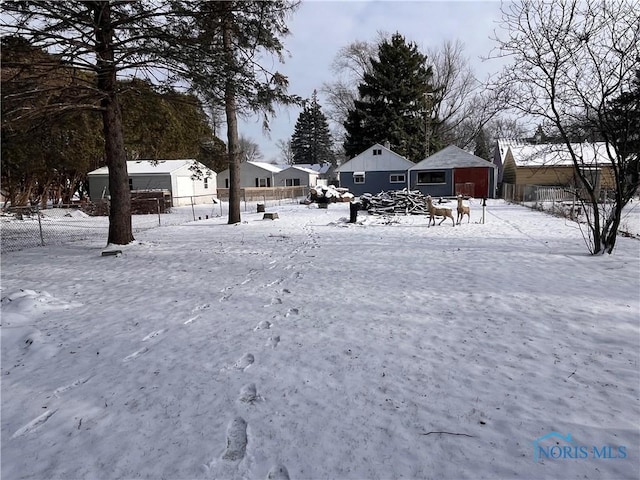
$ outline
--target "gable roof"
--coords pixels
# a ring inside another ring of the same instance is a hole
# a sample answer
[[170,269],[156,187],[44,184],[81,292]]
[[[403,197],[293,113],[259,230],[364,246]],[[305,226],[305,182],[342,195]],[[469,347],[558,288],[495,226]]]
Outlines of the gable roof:
[[284,171],[290,169],[294,169],[308,174],[319,175],[319,171],[316,170],[311,168],[309,164],[304,165],[302,164],[295,164],[290,166],[282,171]]
[[[376,171],[403,171],[408,169],[415,164],[411,161],[380,144],[374,144],[366,150],[343,164],[336,169],[337,172]],[[373,149],[378,149],[382,150],[382,155],[373,155]]]
[[330,163],[324,163],[320,164],[293,164],[292,166],[301,168],[305,168],[313,171],[318,174],[324,174],[328,172],[332,166],[332,164]]
[[244,163],[250,164],[273,173],[278,173],[285,169],[289,167],[289,165],[278,165],[265,162],[248,161]]
[[421,161],[410,169],[411,170],[449,169],[454,168],[482,167],[489,168],[496,168],[494,164],[490,162],[465,151],[454,145],[451,145]]
[[[185,165],[189,166],[196,162],[195,159],[183,159],[181,160],[143,160],[127,161],[127,170],[128,174],[169,174],[184,167]],[[87,175],[107,175],[109,171],[107,166],[96,169]]]
[[[517,166],[528,167],[573,166],[573,162],[566,144],[548,144],[535,144],[512,146],[508,147]],[[582,157],[582,163],[586,165],[609,164],[610,162],[606,149],[606,142],[586,143],[575,143],[571,145],[575,152]]]

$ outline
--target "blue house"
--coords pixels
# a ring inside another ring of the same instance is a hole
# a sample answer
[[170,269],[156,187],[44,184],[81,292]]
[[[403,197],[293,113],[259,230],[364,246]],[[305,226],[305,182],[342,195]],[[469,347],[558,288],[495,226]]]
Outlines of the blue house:
[[480,198],[495,198],[497,173],[497,167],[492,163],[465,151],[454,145],[450,145],[411,167],[408,172],[411,190],[420,190],[423,194],[438,197],[451,197],[460,194],[471,197]]
[[350,192],[357,196],[367,193],[376,194],[383,191],[407,189],[407,171],[415,164],[381,144],[376,144],[363,152],[341,165],[337,169],[340,186],[348,188]]

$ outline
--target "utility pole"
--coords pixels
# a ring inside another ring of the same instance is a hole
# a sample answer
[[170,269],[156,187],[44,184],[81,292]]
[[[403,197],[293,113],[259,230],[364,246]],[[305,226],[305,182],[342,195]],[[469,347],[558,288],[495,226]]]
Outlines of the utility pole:
[[433,92],[424,92],[425,102],[425,144],[426,156],[425,158],[430,156],[430,141],[431,131],[430,124],[431,116],[432,102]]

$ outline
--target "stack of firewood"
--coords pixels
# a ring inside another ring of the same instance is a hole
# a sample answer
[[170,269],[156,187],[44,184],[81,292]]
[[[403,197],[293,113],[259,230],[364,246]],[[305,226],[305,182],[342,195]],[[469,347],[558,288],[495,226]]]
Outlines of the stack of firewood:
[[316,186],[311,188],[310,189],[309,194],[304,202],[307,204],[315,202],[320,204],[324,204],[338,202],[346,202],[351,201],[355,196],[347,190],[349,189],[330,186]]
[[426,202],[426,196],[417,190],[414,191],[404,190],[381,192],[375,195],[368,193],[363,194],[360,198],[363,210],[367,210],[371,214],[377,215],[388,214],[403,214],[424,215],[428,214],[428,210]]

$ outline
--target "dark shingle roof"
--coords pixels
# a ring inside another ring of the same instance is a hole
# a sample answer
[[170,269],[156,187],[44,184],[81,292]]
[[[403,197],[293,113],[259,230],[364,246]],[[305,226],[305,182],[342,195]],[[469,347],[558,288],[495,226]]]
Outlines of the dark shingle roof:
[[465,151],[454,145],[451,145],[430,156],[413,166],[410,170],[445,169],[473,167],[495,167],[492,163]]

